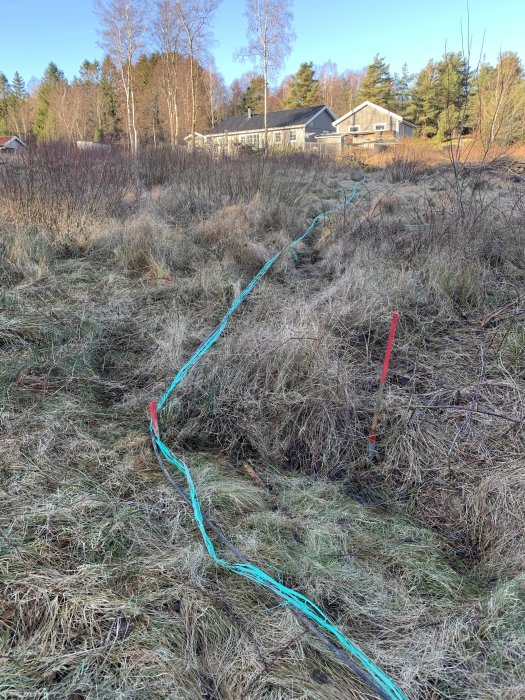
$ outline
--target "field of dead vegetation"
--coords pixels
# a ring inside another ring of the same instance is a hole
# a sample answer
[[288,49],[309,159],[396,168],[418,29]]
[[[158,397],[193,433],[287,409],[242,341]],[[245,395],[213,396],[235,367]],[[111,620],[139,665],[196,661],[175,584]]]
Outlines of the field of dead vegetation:
[[[376,697],[284,606],[264,590],[217,568],[206,552],[191,513],[158,469],[148,433],[148,402],[160,396],[182,364],[220,320],[232,300],[269,257],[303,231],[316,213],[340,205],[359,181],[357,198],[325,221],[297,250],[298,256],[284,255],[233,317],[227,333],[189,374],[174,394],[162,419],[163,439],[191,466],[205,512],[247,557],[312,599],[414,700],[523,700],[525,685],[525,177],[511,171],[505,157],[487,164],[427,163],[401,152],[382,167],[336,164],[302,156],[213,160],[196,153],[145,151],[133,162],[123,153],[84,154],[65,146],[42,146],[0,165],[0,699],[15,700],[368,700]],[[372,465],[366,461],[367,439],[392,311],[401,313],[378,433],[378,458]]]

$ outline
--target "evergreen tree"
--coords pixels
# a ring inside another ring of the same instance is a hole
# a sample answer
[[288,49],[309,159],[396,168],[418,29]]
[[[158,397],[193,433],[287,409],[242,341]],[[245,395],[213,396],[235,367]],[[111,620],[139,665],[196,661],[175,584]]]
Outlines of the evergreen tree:
[[95,129],[95,141],[101,141],[118,142],[122,135],[122,130],[118,107],[118,101],[117,92],[115,86],[116,79],[115,72],[115,67],[110,58],[106,56],[102,64],[101,69],[100,85],[102,92],[102,103],[101,118],[99,126]]
[[0,135],[7,132],[7,118],[9,101],[10,91],[9,81],[4,73],[0,72]]
[[313,62],[303,62],[300,66],[298,71],[291,79],[289,86],[289,93],[284,101],[283,105],[286,109],[290,108],[312,106],[318,104],[320,99],[319,92],[319,83],[314,77],[315,71],[313,67]]
[[100,81],[101,66],[98,60],[90,61],[85,59],[81,65],[79,71],[79,77],[73,81],[85,86],[96,86]]
[[54,119],[50,109],[50,103],[53,92],[60,83],[65,80],[63,72],[59,70],[55,63],[51,62],[46,69],[43,79],[38,91],[37,100],[37,105],[33,127],[33,132],[37,139],[48,139],[53,137],[55,128]]
[[244,91],[240,81],[235,78],[230,87],[230,98],[226,110],[226,116],[239,116],[243,114],[244,110],[245,91]]
[[16,71],[13,77],[12,86],[12,96],[16,99],[21,101],[25,100],[28,96],[24,81],[20,74]]
[[254,113],[261,113],[264,108],[264,96],[265,88],[263,76],[257,76],[251,80],[246,91],[243,101],[243,111],[246,112],[250,107]]
[[358,102],[369,101],[387,109],[395,109],[397,105],[394,89],[393,80],[390,74],[389,67],[384,58],[377,54],[372,63],[368,67],[360,89],[358,95]]
[[405,63],[402,68],[401,75],[394,74],[393,80],[394,88],[394,92],[400,113],[404,116],[405,112],[410,108],[410,104],[412,97],[412,92],[413,76],[409,73],[407,64]]
[[423,134],[429,137],[436,137],[442,140],[461,133],[468,122],[468,114],[466,109],[471,88],[471,77],[466,59],[461,53],[446,53],[438,63],[430,61],[424,69],[418,74],[413,91],[413,98],[406,115],[421,127]]
[[79,75],[73,80],[73,89],[79,92],[80,110],[81,115],[78,121],[75,129],[75,133],[82,134],[82,138],[89,140],[93,138],[95,140],[100,139],[101,132],[102,110],[101,67],[99,60],[90,61],[86,59],[82,63],[79,69]]
[[404,115],[419,126],[424,136],[431,137],[436,135],[439,116],[441,109],[438,93],[438,80],[439,76],[436,66],[432,60],[427,65],[417,76],[414,87],[412,91],[412,99]]
[[24,81],[19,73],[15,71],[8,99],[8,107],[7,111],[8,121],[8,125],[10,129],[14,129],[16,134],[26,139],[27,134],[27,122],[26,101],[28,97],[28,93],[26,89]]
[[459,52],[445,53],[442,59],[437,65],[438,78],[437,83],[437,97],[440,110],[437,127],[437,138],[443,140],[451,138],[462,133],[468,121],[467,105],[471,86],[471,76],[466,58]]

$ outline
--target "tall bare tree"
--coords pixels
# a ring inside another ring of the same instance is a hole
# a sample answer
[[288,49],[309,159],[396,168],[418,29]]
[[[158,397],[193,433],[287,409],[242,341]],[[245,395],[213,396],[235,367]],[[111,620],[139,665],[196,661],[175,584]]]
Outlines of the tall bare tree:
[[146,35],[146,20],[147,8],[145,0],[96,0],[96,10],[101,26],[101,43],[113,60],[120,75],[126,102],[127,127],[131,151],[136,153],[139,145],[135,111],[135,93],[133,75],[133,65],[140,52],[144,48]]
[[476,84],[476,97],[471,108],[473,120],[487,149],[497,142],[506,146],[523,138],[525,134],[525,73],[518,55],[510,52],[500,54],[496,67],[483,65],[478,72]]
[[248,22],[247,38],[248,44],[237,55],[242,59],[251,59],[262,74],[264,82],[264,149],[267,150],[268,142],[268,128],[267,124],[268,102],[268,79],[280,70],[291,48],[291,44],[295,36],[292,27],[293,16],[290,0],[247,0],[245,15]]
[[196,121],[196,63],[204,59],[210,38],[210,23],[214,12],[220,4],[221,0],[179,0],[174,3],[181,23],[184,40],[184,47],[190,63],[190,76],[192,111],[192,148],[195,143]]
[[221,106],[224,106],[226,102],[226,90],[222,76],[217,71],[213,58],[210,56],[204,77],[204,89],[206,94],[208,107],[208,115],[211,127],[213,128],[219,120],[219,113]]
[[179,53],[181,49],[181,43],[182,27],[180,15],[176,6],[175,0],[157,0],[156,13],[154,25],[154,37],[163,57],[163,90],[167,108],[171,147],[175,146],[179,135],[178,70]]

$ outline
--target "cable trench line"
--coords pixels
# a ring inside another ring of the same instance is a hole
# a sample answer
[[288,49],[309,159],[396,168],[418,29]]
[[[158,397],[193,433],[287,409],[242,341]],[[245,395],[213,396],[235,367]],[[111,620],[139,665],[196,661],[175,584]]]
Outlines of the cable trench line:
[[[218,325],[179,370],[158,403],[150,402],[150,431],[154,450],[161,468],[169,482],[192,509],[195,520],[207,550],[218,566],[243,577],[271,591],[283,601],[331,650],[383,700],[409,700],[403,691],[353,642],[344,635],[321,608],[304,595],[284,585],[251,562],[228,541],[221,532],[202,512],[196,487],[189,467],[173,453],[160,437],[158,414],[164,407],[171,394],[198,361],[205,355],[224,333],[231,317],[258,283],[281,257],[289,251],[297,258],[294,248],[311,234],[321,220],[340,211],[355,198],[364,179],[355,184],[351,193],[341,205],[315,216],[305,231],[288,245],[269,259],[235,299]],[[212,530],[238,560],[234,563],[227,561],[218,554],[207,530]],[[163,459],[173,466],[184,476],[188,490],[188,495],[182,490],[163,463]],[[339,642],[338,647],[325,633]]]

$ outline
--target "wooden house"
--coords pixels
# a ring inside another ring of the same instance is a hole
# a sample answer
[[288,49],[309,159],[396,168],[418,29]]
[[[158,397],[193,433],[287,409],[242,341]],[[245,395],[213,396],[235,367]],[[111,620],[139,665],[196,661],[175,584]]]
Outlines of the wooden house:
[[17,136],[0,136],[0,151],[4,153],[14,153],[19,150],[26,148],[26,144]]
[[344,146],[358,146],[370,148],[388,147],[403,138],[412,137],[417,126],[401,116],[383,107],[369,101],[365,101],[333,122],[335,130],[334,134],[321,135],[317,138],[321,149],[340,149]]
[[[315,146],[315,139],[319,134],[335,132],[333,124],[336,116],[327,105],[319,105],[272,112],[267,113],[268,147],[276,149],[305,149],[309,143]],[[264,147],[264,114],[255,114],[249,109],[246,115],[231,117],[222,121],[207,134],[197,133],[195,137],[195,146],[207,148],[216,153],[235,153],[242,149],[259,150]],[[185,137],[186,143],[191,144],[192,135]]]

